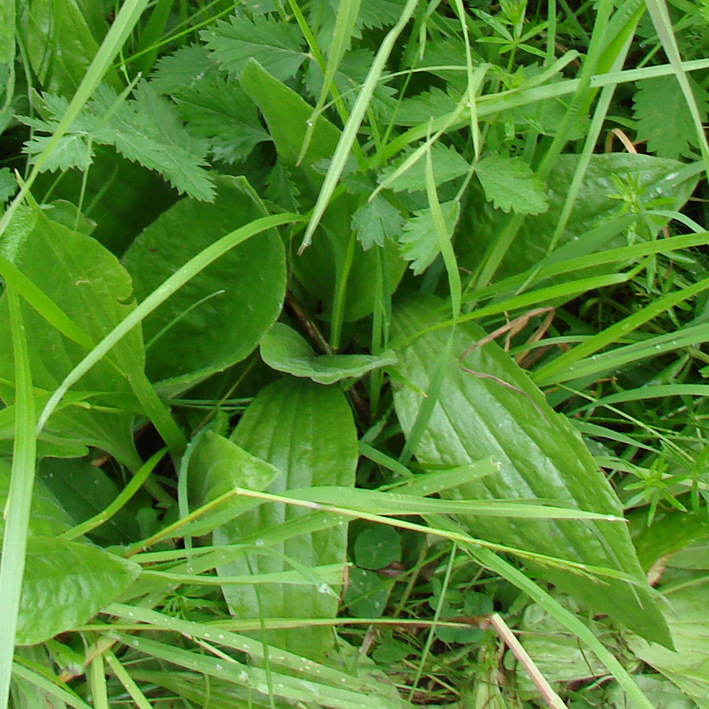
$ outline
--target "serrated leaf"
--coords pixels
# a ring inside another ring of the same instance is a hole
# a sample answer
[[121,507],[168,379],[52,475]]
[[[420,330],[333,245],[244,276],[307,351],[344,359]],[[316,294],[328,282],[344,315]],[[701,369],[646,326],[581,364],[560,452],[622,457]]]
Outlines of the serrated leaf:
[[204,46],[194,44],[182,47],[171,54],[160,58],[156,63],[150,82],[151,87],[159,93],[165,95],[179,95],[183,92],[198,88],[202,81],[213,79],[219,76],[219,70],[217,65],[211,58],[208,50]]
[[505,212],[513,211],[519,214],[539,214],[545,212],[549,207],[544,184],[534,173],[527,163],[522,158],[499,155],[494,155],[482,159],[476,166],[476,174],[481,183],[487,199],[492,202],[495,207]]
[[259,122],[255,105],[235,82],[226,82],[222,77],[202,78],[190,89],[181,91],[177,103],[179,112],[190,134],[209,142],[209,153],[217,160],[233,163],[244,160],[256,145],[270,138]]
[[[275,493],[316,485],[352,486],[358,454],[356,430],[350,409],[342,391],[336,387],[324,387],[305,380],[286,378],[263,388],[247,409],[231,437],[241,447],[278,468],[282,473],[268,491]],[[269,585],[236,588],[225,585],[223,591],[234,618],[275,617],[335,617],[338,600],[312,586]],[[299,535],[271,548],[279,555],[250,554],[249,558],[219,567],[220,575],[258,574],[289,570],[288,558],[308,568],[346,562],[347,525],[343,524],[318,532]],[[261,531],[295,524],[310,512],[301,508],[279,504],[263,504],[214,532],[214,544],[230,544],[247,538],[258,539]],[[313,659],[321,658],[333,645],[333,635],[330,629],[321,627],[302,627],[294,631],[276,630],[266,632],[268,642]]]
[[[638,83],[638,90],[633,98],[634,105],[633,114],[637,127],[637,140],[647,142],[648,151],[660,157],[675,159],[688,156],[690,152],[690,146],[698,146],[698,138],[695,126],[680,86],[674,75],[648,79]],[[709,93],[701,86],[688,76],[702,120],[706,120],[709,109]]]
[[396,23],[400,18],[407,0],[377,0],[377,3],[365,2],[361,4],[360,12],[357,22],[357,27],[368,28],[381,28]]
[[[78,116],[47,157],[41,168],[43,172],[65,171],[77,167],[81,170],[87,170],[93,161],[94,150],[90,140],[96,136],[98,142],[110,139],[110,133],[100,122],[99,118],[91,111],[85,110]],[[18,116],[19,120],[34,129],[33,136],[24,144],[23,151],[32,157],[41,153],[49,142],[69,104],[66,98],[50,94],[44,94],[38,107],[41,117],[33,116]],[[37,133],[46,133],[49,135],[41,135]]]
[[[243,359],[256,347],[261,337],[273,324],[280,313],[285,295],[286,272],[284,247],[280,235],[273,229],[252,238],[233,249],[193,279],[145,319],[143,326],[148,345],[146,370],[152,382],[161,382],[161,391],[175,393]],[[125,254],[123,262],[134,281],[136,296],[142,300],[180,266],[222,236],[266,214],[264,206],[244,177],[219,176],[215,181],[218,188],[217,198],[211,205],[187,197],[166,211],[137,238]],[[176,232],[182,235],[178,242],[175,238]]]
[[101,608],[119,597],[139,574],[141,568],[138,564],[109,553],[97,547],[49,537],[29,537],[27,544],[27,553],[16,639],[19,645],[31,645],[48,640],[59,633],[71,630],[92,618]]
[[212,28],[200,32],[201,38],[220,67],[234,75],[239,75],[249,59],[253,58],[279,80],[285,80],[295,75],[306,56],[301,36],[296,28],[273,17],[260,15],[250,18],[243,16],[230,18],[230,22],[220,21]]
[[[115,257],[93,238],[70,229],[49,219],[41,209],[21,210],[20,217],[30,220],[23,231],[8,230],[0,243],[0,251],[65,312],[92,342],[97,342],[135,308],[130,276],[120,265]],[[141,330],[136,328],[123,338],[104,359],[91,368],[76,384],[74,392],[92,392],[86,406],[61,406],[50,418],[46,432],[105,450],[131,466],[137,459],[132,432],[133,415],[129,411],[138,409],[128,378],[143,377],[144,353]],[[85,355],[86,349],[63,335],[33,308],[23,302],[23,317],[31,336],[28,343],[34,387],[51,393]],[[3,400],[8,404],[13,403],[15,373],[12,348],[0,348],[0,376],[6,383],[0,389]],[[0,300],[0,340],[10,342],[10,324],[6,298]],[[115,407],[115,397],[121,398],[121,406]]]
[[[334,76],[334,83],[340,94],[345,105],[349,110],[353,105],[357,95],[357,91],[352,91],[364,83],[368,72],[374,59],[374,53],[363,48],[349,50],[343,57]],[[387,85],[386,80],[381,80],[377,84],[370,103],[369,109],[379,119],[384,122],[386,116],[390,114],[396,105],[394,97],[395,89]],[[307,66],[305,72],[305,85],[308,92],[314,97],[319,96],[322,86],[323,74],[316,62],[310,62]]]
[[287,168],[283,165],[281,161],[277,160],[266,179],[266,197],[280,207],[290,211],[298,211],[298,197],[300,193]]
[[263,361],[274,369],[298,377],[304,377],[321,384],[330,384],[349,378],[359,378],[371,370],[396,363],[396,357],[391,350],[378,355],[325,355],[317,356],[307,341],[294,330],[285,324],[276,322],[260,343],[260,351]]
[[[64,135],[52,150],[48,158],[42,165],[42,171],[61,172],[76,168],[83,171],[87,171],[93,161],[93,149],[90,145],[88,136],[73,133]],[[38,155],[43,152],[50,141],[52,136],[34,136],[25,143],[23,150],[29,156]]]
[[[212,180],[202,166],[206,164],[203,156],[206,149],[206,142],[195,139],[182,126],[174,106],[143,81],[139,83],[134,92],[135,101],[121,104],[110,119],[109,125],[113,132],[111,142],[123,156],[159,172],[182,194],[187,194],[197,199],[211,202],[215,192]],[[115,98],[106,91],[97,95],[92,104],[99,116],[109,111]]]
[[[457,33],[450,33],[445,36],[440,37],[435,41],[427,41],[421,66],[432,67],[429,73],[446,81],[448,94],[462,96],[467,89],[468,78],[466,66],[466,48]],[[443,67],[454,67],[449,69]]]
[[[460,499],[545,499],[553,504],[618,516],[622,511],[615,494],[570,423],[550,408],[543,396],[513,359],[493,342],[472,351],[462,363],[470,372],[463,371],[458,357],[486,334],[481,328],[467,324],[454,330],[449,360],[439,363],[451,336],[450,330],[439,329],[419,337],[399,352],[398,372],[420,391],[427,391],[435,374],[444,366],[439,395],[414,452],[423,465],[456,466],[491,456],[500,464],[499,472],[471,482],[453,491],[442,493]],[[567,560],[619,570],[637,579],[636,586],[605,576],[601,582],[548,564],[543,569],[544,578],[598,611],[606,613],[651,640],[668,644],[670,638],[664,619],[657,608],[626,529],[611,522],[508,518],[503,524],[481,517],[458,517],[472,535],[510,546]],[[433,322],[444,302],[434,297],[420,297],[402,302],[393,318],[392,337],[407,339],[424,331]],[[394,392],[396,412],[405,434],[410,435],[423,400],[412,388],[406,387]]]
[[[406,222],[403,233],[399,237],[399,242],[402,248],[402,255],[410,262],[410,266],[414,274],[418,275],[431,265],[440,252],[440,247],[431,211],[427,208],[416,212],[414,217]],[[459,215],[459,201],[441,203],[441,209],[449,235],[454,231]]]
[[375,245],[382,247],[389,241],[394,241],[401,232],[404,222],[404,218],[396,207],[391,204],[382,194],[378,193],[373,200],[365,202],[352,216],[352,226],[363,249],[367,250]]
[[[431,149],[435,183],[438,186],[463,175],[467,174],[470,169],[470,165],[454,148],[436,142]],[[425,153],[422,157],[403,173],[394,179],[388,186],[392,189],[398,191],[424,191],[426,187],[426,158]],[[379,180],[380,184],[388,180],[405,161],[413,151],[409,151],[393,164],[382,171]]]
[[[134,90],[134,100],[119,102],[116,92],[103,84],[98,87],[92,99],[62,137],[42,170],[68,169],[75,166],[85,170],[93,160],[93,145],[112,145],[126,158],[158,172],[180,192],[208,202],[214,197],[214,188],[209,174],[204,168],[207,142],[194,137],[183,127],[174,105],[155,91],[147,82],[141,81]],[[69,104],[59,96],[44,95],[45,119],[23,117],[22,121],[39,131],[53,134]],[[32,155],[41,153],[50,137],[39,135],[26,142],[24,150]]]

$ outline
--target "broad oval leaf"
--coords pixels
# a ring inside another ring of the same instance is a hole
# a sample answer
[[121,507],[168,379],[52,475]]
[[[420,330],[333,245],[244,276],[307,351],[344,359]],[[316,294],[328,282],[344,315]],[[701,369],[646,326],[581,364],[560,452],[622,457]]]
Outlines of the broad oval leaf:
[[[111,253],[92,237],[72,230],[47,218],[41,209],[33,207],[22,211],[19,221],[24,222],[23,229],[9,229],[0,241],[0,253],[62,310],[88,343],[96,343],[134,309],[130,276]],[[50,418],[45,433],[54,434],[108,451],[122,462],[131,465],[139,461],[133,442],[133,411],[140,411],[128,379],[143,377],[144,353],[141,330],[136,327],[117,343],[104,359],[91,368],[77,383],[74,391],[92,392],[83,404],[58,408]],[[52,392],[85,356],[88,348],[62,334],[33,308],[23,301],[23,317],[29,334],[28,344],[33,383],[38,391]],[[7,384],[15,379],[12,347],[0,348],[0,378],[6,382],[0,388],[0,394],[7,405],[14,401],[14,385]],[[0,342],[11,342],[10,323],[5,297],[0,302]]]
[[[145,319],[144,328],[147,345],[147,374],[164,394],[176,394],[212,374],[233,365],[247,356],[278,317],[284,300],[286,281],[285,253],[281,239],[276,230],[268,230],[240,244],[195,277]],[[140,235],[124,255],[123,263],[133,277],[136,296],[143,299],[186,262],[219,238],[267,213],[262,203],[245,178],[223,176],[216,179],[218,191],[215,203],[209,204],[186,197],[166,211]]]
[[391,350],[378,355],[327,355],[317,356],[306,340],[298,333],[287,325],[277,322],[263,338],[260,345],[260,351],[263,361],[274,369],[298,377],[308,378],[320,384],[331,384],[347,378],[357,378],[374,369],[396,363],[396,356]]
[[[50,91],[71,97],[77,89],[96,54],[100,43],[108,28],[101,12],[91,12],[91,4],[69,0],[39,0],[26,8],[19,16],[28,60],[35,75],[39,78],[45,91]],[[111,68],[103,79],[113,86],[120,87],[121,82],[115,70]]]
[[[447,347],[452,332],[440,329],[418,336],[433,323],[443,303],[438,299],[420,297],[402,302],[393,318],[393,337],[414,340],[399,351],[398,372],[418,390],[402,387],[394,394],[397,414],[406,436],[411,436],[423,399],[419,392],[430,390],[431,384],[441,373],[438,396],[425,426],[416,425],[420,440],[412,442],[417,459],[425,465],[451,466],[467,464],[490,455],[500,466],[500,471],[441,494],[458,499],[537,499],[602,514],[623,516],[619,501],[575,430],[564,417],[554,412],[521,368],[493,342],[475,350],[464,359],[465,372],[457,358],[486,334],[477,326],[464,325],[453,333],[452,350]],[[597,580],[553,566],[544,566],[544,577],[600,612],[607,613],[648,639],[667,644],[670,640],[665,621],[656,606],[625,527],[613,522],[540,519],[496,519],[467,516],[461,518],[472,535],[528,551],[577,562],[619,570],[637,579],[636,585],[607,577]],[[440,360],[449,351],[448,361]]]
[[[286,378],[273,383],[262,390],[247,409],[231,438],[243,448],[279,469],[282,473],[269,488],[269,492],[281,493],[290,489],[321,485],[353,486],[358,453],[356,431],[351,411],[340,388],[322,386],[303,379]],[[235,618],[269,617],[274,618],[305,617],[320,618],[335,617],[339,600],[315,585],[288,586],[282,583],[235,588],[224,584],[223,593]],[[347,526],[344,522],[321,531],[299,535],[268,548],[276,554],[254,554],[218,568],[219,575],[230,576],[281,572],[292,569],[288,559],[308,569],[334,564],[346,565]],[[299,507],[268,503],[262,505],[214,531],[214,544],[232,544],[246,539],[255,544],[268,529],[297,525],[309,511]],[[327,627],[303,627],[296,630],[274,630],[267,633],[269,643],[314,659],[321,658],[333,645],[333,632]]]
[[29,537],[27,545],[27,553],[16,640],[19,645],[30,645],[45,641],[62,632],[68,631],[92,618],[100,609],[120,596],[140,573],[140,565],[93,546],[49,537]]

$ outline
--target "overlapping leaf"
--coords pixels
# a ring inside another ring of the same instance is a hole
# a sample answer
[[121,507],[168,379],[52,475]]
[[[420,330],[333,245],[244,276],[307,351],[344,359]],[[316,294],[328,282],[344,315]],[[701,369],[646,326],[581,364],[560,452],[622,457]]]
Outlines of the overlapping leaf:
[[[543,396],[510,357],[493,343],[476,349],[464,360],[465,372],[458,360],[470,345],[485,335],[481,328],[466,326],[454,334],[451,358],[441,362],[451,332],[440,330],[417,336],[434,321],[440,300],[419,298],[401,303],[394,316],[395,338],[415,340],[399,351],[398,371],[421,392],[429,389],[434,378],[442,375],[438,397],[413,452],[423,464],[457,466],[489,456],[500,463],[500,472],[469,483],[450,493],[459,498],[498,499],[543,499],[589,511],[617,515],[621,512],[617,498],[572,426],[546,404]],[[624,572],[636,580],[633,584],[610,578],[598,580],[545,565],[544,577],[597,610],[609,614],[647,638],[668,644],[670,635],[645,580],[626,529],[617,523],[509,519],[492,523],[480,517],[468,517],[464,521],[472,534],[525,550]],[[405,433],[411,436],[423,399],[418,392],[403,386],[394,394],[397,413]]]
[[29,645],[45,641],[62,632],[70,630],[92,618],[98,611],[123,593],[140,572],[140,566],[97,547],[53,538],[39,536],[28,539],[26,563],[17,633],[17,644]]
[[[340,136],[339,130],[323,116],[318,116],[306,151],[301,155],[307,129],[307,122],[313,120],[312,107],[295,92],[269,74],[255,61],[249,61],[243,70],[240,79],[241,85],[263,113],[282,165],[288,169],[300,194],[301,209],[312,208],[324,177],[314,166],[332,157]],[[311,246],[301,255],[293,258],[294,273],[306,289],[322,301],[327,309],[333,303],[337,281],[344,269],[351,236],[351,220],[360,202],[352,195],[345,193],[328,208],[322,223],[323,227]],[[356,320],[370,314],[374,306],[378,254],[372,251],[366,253],[357,243],[349,267],[348,285],[344,306],[344,320]],[[383,256],[388,275],[389,292],[393,292],[404,271],[404,265],[394,245],[386,243]]]
[[[263,389],[249,407],[232,435],[234,441],[252,454],[267,461],[280,470],[281,474],[268,490],[275,493],[316,485],[353,486],[355,468],[358,456],[356,434],[352,415],[342,392],[335,387],[324,387],[305,380],[287,378],[276,382]],[[223,590],[232,612],[236,618],[273,617],[333,617],[337,610],[338,600],[327,588],[312,584],[296,587],[277,584],[236,588],[225,585]],[[303,534],[268,548],[277,553],[266,555],[255,553],[240,561],[220,567],[219,574],[227,575],[268,573],[290,569],[290,561],[307,569],[328,564],[344,564],[346,560],[347,536],[346,525],[342,524],[318,532]],[[214,542],[220,544],[231,544],[247,538],[258,539],[259,534],[275,527],[295,524],[308,511],[296,507],[272,504],[265,504],[214,531]],[[268,632],[268,640],[275,645],[314,659],[321,658],[333,645],[333,635],[327,627],[307,626],[294,631],[282,630]]]
[[[97,342],[134,308],[131,278],[112,254],[94,239],[51,220],[38,208],[20,212],[25,228],[8,230],[0,246],[0,251],[71,319],[91,341]],[[134,329],[116,345],[106,358],[86,373],[76,385],[77,401],[85,397],[87,405],[66,407],[56,411],[49,421],[48,433],[55,432],[61,436],[108,451],[124,462],[132,464],[137,460],[132,434],[133,411],[139,411],[129,383],[130,378],[139,379],[143,376],[144,356],[142,335],[139,329]],[[34,386],[50,394],[87,352],[86,348],[64,336],[33,308],[23,303],[25,325],[32,336],[28,343]],[[0,390],[3,400],[9,404],[14,401],[14,365],[11,347],[0,348],[0,376],[6,383]],[[0,300],[0,340],[10,342],[10,325],[6,299]]]
[[219,22],[212,28],[201,33],[201,37],[213,58],[221,67],[236,76],[240,74],[249,59],[254,59],[263,65],[272,75],[281,80],[292,77],[306,58],[300,33],[292,25],[281,22],[271,16],[256,16],[252,18],[242,17],[232,17],[229,22]]
[[[637,205],[646,208],[654,201],[660,200],[660,209],[678,208],[687,201],[696,184],[696,176],[679,174],[682,163],[640,154],[614,154],[592,155],[574,208],[557,244],[557,250],[567,248],[568,258],[584,255],[602,247],[609,248],[626,245],[628,239],[623,233],[599,245],[596,241],[585,243],[581,238],[585,233],[623,213],[624,204],[619,194],[617,179],[628,186],[628,198],[637,200]],[[547,254],[572,179],[578,165],[578,156],[569,154],[560,156],[547,181],[548,210],[541,214],[528,216],[497,271],[496,277],[501,278],[517,274],[539,263]],[[473,188],[461,219],[456,246],[460,266],[474,270],[478,266],[481,252],[495,241],[508,218],[490,204],[478,188]],[[657,232],[666,223],[666,218],[654,216],[645,221]]]
[[370,371],[396,362],[396,356],[390,351],[377,355],[316,355],[306,340],[293,329],[282,323],[276,323],[261,341],[260,350],[263,361],[274,369],[299,377],[304,377],[321,384],[330,384],[349,378],[358,378]]
[[[163,391],[174,393],[241,360],[251,352],[279,315],[284,300],[286,276],[284,248],[279,234],[271,229],[235,247],[183,287],[145,320],[144,329],[148,343],[147,372],[152,382],[162,382]],[[133,278],[137,297],[142,299],[187,261],[219,238],[259,217],[267,215],[264,206],[245,178],[220,177],[215,180],[219,190],[215,204],[207,204],[187,197],[167,210],[135,240],[124,256],[123,263]]]

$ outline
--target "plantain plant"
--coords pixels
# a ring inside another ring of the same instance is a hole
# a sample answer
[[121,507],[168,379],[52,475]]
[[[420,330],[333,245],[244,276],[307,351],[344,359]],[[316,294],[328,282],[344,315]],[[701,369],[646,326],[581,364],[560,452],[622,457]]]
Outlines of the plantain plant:
[[0,707],[377,707],[668,706],[705,707],[709,675],[701,661],[706,630],[707,448],[705,437],[709,326],[706,211],[709,148],[703,127],[709,111],[709,5],[675,0],[568,2],[391,0],[129,1],[111,7],[89,0],[34,0],[0,7],[0,278],[0,495],[4,509],[0,571]]

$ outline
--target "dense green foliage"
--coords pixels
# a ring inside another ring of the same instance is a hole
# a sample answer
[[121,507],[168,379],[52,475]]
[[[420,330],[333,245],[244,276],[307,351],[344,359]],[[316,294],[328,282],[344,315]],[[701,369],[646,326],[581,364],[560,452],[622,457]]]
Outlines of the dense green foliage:
[[708,231],[709,3],[705,0],[483,1],[363,0],[194,0],[33,1],[0,5],[0,500],[4,508],[0,570],[0,707],[107,708],[358,707],[707,707],[709,445],[706,440],[709,310]]

